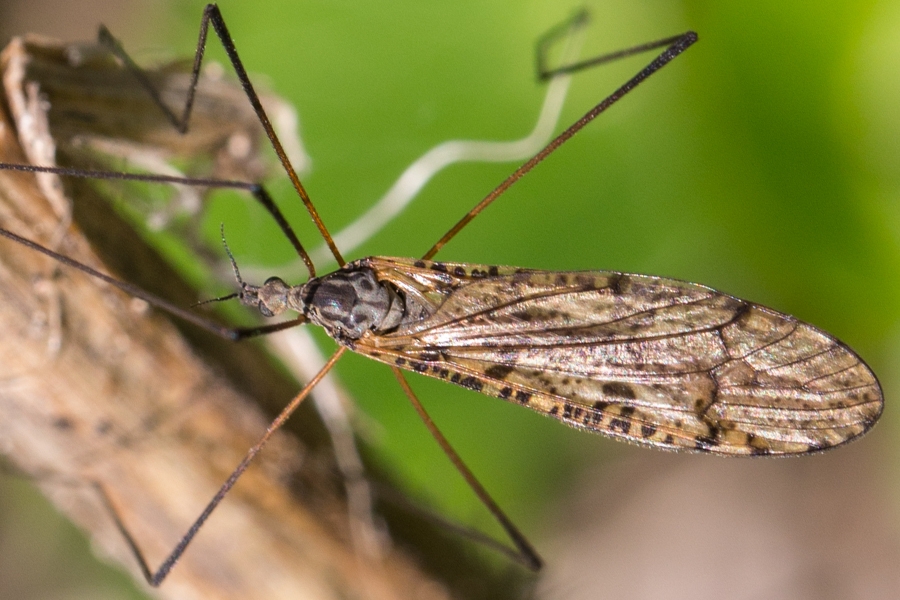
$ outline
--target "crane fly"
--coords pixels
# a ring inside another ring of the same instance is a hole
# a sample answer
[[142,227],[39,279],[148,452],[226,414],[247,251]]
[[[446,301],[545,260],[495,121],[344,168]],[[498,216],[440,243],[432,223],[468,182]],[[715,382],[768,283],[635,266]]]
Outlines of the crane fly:
[[384,363],[433,377],[525,406],[577,428],[644,445],[674,450],[687,449],[726,455],[774,455],[813,452],[841,444],[863,434],[880,414],[882,396],[875,376],[854,352],[831,336],[788,315],[719,292],[702,285],[663,278],[604,271],[558,272],[373,256],[347,264],[342,270],[293,288],[274,278],[259,289],[244,285],[242,302],[258,305],[263,313],[295,309],[347,348]]
[[[412,371],[529,408],[576,428],[651,447],[726,455],[783,455],[811,453],[838,446],[862,435],[877,421],[882,409],[882,393],[875,375],[851,349],[830,335],[789,315],[686,281],[608,271],[551,271],[434,261],[433,256],[469,222],[527,172],[615,102],[694,43],[697,35],[691,32],[544,73],[547,77],[659,47],[666,48],[645,68],[583,116],[490,193],[420,259],[377,257],[345,262],[285,154],[257,98],[217,7],[209,4],[203,16],[191,90],[181,117],[159,102],[175,126],[185,132],[209,23],[213,26],[288,176],[340,266],[337,271],[320,277],[299,240],[263,187],[257,184],[5,164],[2,168],[84,177],[114,178],[246,189],[268,210],[309,268],[310,279],[296,286],[274,276],[258,286],[244,282],[226,245],[240,291],[230,296],[270,317],[295,311],[295,319],[252,328],[230,329],[120,281],[1,228],[2,235],[107,282],[162,309],[224,337],[237,340],[309,323],[321,326],[340,346],[320,373],[287,405],[159,568],[151,571],[122,523],[117,519],[151,585],[160,585],[208,517],[271,436],[347,349],[388,365],[434,437],[475,492],[509,534],[523,563],[536,569],[542,564],[537,553],[481,486],[425,412],[400,370]],[[141,72],[104,28],[100,36],[138,77]],[[560,36],[560,29],[550,32],[539,49]]]

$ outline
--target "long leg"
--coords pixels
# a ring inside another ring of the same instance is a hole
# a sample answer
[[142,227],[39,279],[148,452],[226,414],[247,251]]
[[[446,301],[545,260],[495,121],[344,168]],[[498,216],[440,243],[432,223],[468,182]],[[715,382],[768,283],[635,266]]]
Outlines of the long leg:
[[574,29],[585,26],[589,19],[588,13],[583,10],[575,14],[572,19],[550,30],[539,39],[536,45],[536,67],[538,78],[542,80],[546,80],[562,74],[568,74],[635,55],[658,48],[670,46],[680,41],[683,37],[692,33],[690,32],[653,41],[617,51],[554,67],[548,67],[548,55],[550,46],[568,34]]
[[248,182],[205,178],[194,178],[152,174],[143,174],[42,166],[8,163],[0,163],[0,169],[5,170],[39,173],[49,173],[67,177],[75,177],[88,179],[138,181],[153,183],[161,183],[227,189],[235,189],[248,191],[269,212],[304,262],[311,277],[315,277],[316,271],[311,259],[271,196],[261,184]]
[[[381,198],[339,231],[332,232],[335,243],[344,251],[350,251],[361,246],[402,212],[439,173],[455,164],[466,163],[516,162],[527,159],[540,149],[550,140],[558,122],[568,93],[570,79],[563,77],[554,77],[546,89],[542,106],[531,130],[525,135],[516,139],[502,140],[448,139],[432,147],[407,166]],[[564,23],[558,28],[572,32],[564,51],[569,60],[575,60],[582,36],[576,33],[587,20],[582,19],[569,23]],[[314,261],[327,261],[331,255],[325,243],[311,252]]]
[[307,319],[303,317],[271,325],[249,328],[227,328],[210,319],[205,318],[193,312],[182,308],[162,298],[129,283],[111,277],[92,268],[0,227],[0,235],[48,256],[61,263],[76,269],[112,285],[130,295],[143,300],[156,307],[221,337],[235,341],[251,337],[272,333],[286,329],[305,323]]
[[[595,106],[568,128],[551,141],[547,146],[517,169],[475,206],[423,255],[422,259],[430,259],[484,209],[492,203],[517,181],[603,112],[697,41],[697,34],[689,31],[679,36],[645,44],[611,54],[580,62],[552,71],[552,73],[571,71],[631,55],[665,45],[669,46],[642,70]],[[551,36],[542,42],[544,51],[546,51],[546,41],[555,39],[559,34],[554,30]],[[543,59],[539,59],[539,65],[544,63]]]
[[[196,93],[209,24],[211,22],[226,51],[250,103],[281,163],[326,242],[340,264],[344,264],[329,233],[314,208],[268,118],[241,62],[218,8],[210,3],[204,11],[186,102],[181,117],[176,117],[172,110],[163,103],[159,94],[144,71],[127,55],[121,45],[104,26],[100,28],[99,39],[120,59],[166,116],[176,129],[184,133],[187,129]],[[314,264],[280,210],[262,185],[257,183],[212,179],[175,177],[162,175],[146,175],[5,163],[0,163],[0,169],[52,173],[62,176],[112,180],[131,180],[219,188],[243,189],[250,192],[257,201],[268,211],[304,262],[311,277],[316,275]]]
[[[208,29],[211,23],[254,110],[257,115],[280,162],[316,226],[339,265],[343,266],[345,262],[308,195],[275,132],[244,67],[219,9],[215,4],[209,4],[205,7],[201,20],[198,43],[194,59],[188,95],[180,117],[164,104],[149,80],[140,68],[125,52],[121,45],[106,28],[101,26],[98,39],[112,50],[135,75],[151,96],[178,130],[186,133],[193,104],[201,66],[205,51]],[[289,228],[282,225],[283,221],[276,218],[288,237],[292,239],[293,233],[288,234]]]
[[119,516],[108,495],[102,487],[99,488],[103,500],[109,508],[114,518],[117,527],[124,537],[140,564],[141,569],[148,583],[155,587],[159,586],[165,579],[211,514],[237,482],[254,458],[263,448],[272,436],[286,421],[319,382],[333,367],[347,348],[340,347],[319,372],[291,401],[271,423],[262,437],[247,453],[244,458],[217,492],[172,551],[155,572],[150,568],[138,545]]
[[409,385],[403,372],[398,367],[391,367],[401,387],[429,432],[479,499],[504,529],[516,547],[516,551],[507,553],[521,562],[531,570],[536,571],[541,569],[543,562],[537,552],[530,543],[484,488],[435,424]]

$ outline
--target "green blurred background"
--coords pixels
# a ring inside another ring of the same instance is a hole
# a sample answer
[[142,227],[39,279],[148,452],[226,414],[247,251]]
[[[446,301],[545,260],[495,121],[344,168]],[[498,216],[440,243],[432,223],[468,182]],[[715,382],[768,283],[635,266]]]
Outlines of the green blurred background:
[[[251,76],[295,103],[314,170],[303,180],[327,225],[337,229],[371,206],[409,163],[433,145],[448,139],[517,139],[531,130],[545,90],[534,78],[533,43],[540,34],[586,3],[592,14],[583,56],[611,50],[693,29],[702,41],[570,142],[517,185],[440,253],[439,259],[557,269],[606,269],[664,275],[700,282],[795,315],[833,333],[858,351],[881,377],[888,405],[882,422],[873,434],[844,452],[851,452],[886,507],[883,528],[893,532],[897,526],[896,377],[900,332],[900,3],[869,0],[822,3],[526,0],[483,2],[224,1],[219,4]],[[413,383],[438,424],[498,500],[540,547],[560,548],[560,507],[626,460],[665,470],[670,455],[632,448],[573,431],[520,408],[418,377]],[[100,575],[86,548],[66,526],[43,514],[21,480],[0,481],[0,596],[23,598],[130,598],[124,575]],[[418,422],[386,369],[351,355],[337,369],[365,413],[377,423],[385,461],[419,494],[461,519],[489,528],[491,523]],[[4,35],[43,31],[65,39],[93,38],[97,23],[106,22],[140,61],[191,55],[204,2],[102,3],[30,3],[0,7]],[[354,255],[420,255],[515,165],[455,165],[434,179],[410,208]],[[233,215],[218,207],[210,219],[210,233],[224,220],[239,261],[281,263],[292,250],[264,215],[239,207]],[[575,76],[562,121],[571,122],[649,61],[649,54]],[[271,185],[303,240],[314,240],[314,231],[283,181]],[[224,60],[215,41],[208,55]],[[653,578],[654,564],[645,564],[643,576]],[[37,584],[59,583],[53,592]]]

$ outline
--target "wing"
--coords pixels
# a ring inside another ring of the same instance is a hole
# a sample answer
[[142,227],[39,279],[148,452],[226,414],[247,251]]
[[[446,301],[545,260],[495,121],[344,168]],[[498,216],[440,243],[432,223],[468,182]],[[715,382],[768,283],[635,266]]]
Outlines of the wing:
[[670,279],[613,272],[554,272],[376,257],[361,261],[404,293],[408,315],[393,332],[365,335],[352,349],[375,359],[526,406],[576,427],[647,446],[735,455],[807,453],[839,445],[866,432],[880,416],[884,400],[876,376],[853,351],[830,335],[792,317],[699,285]]

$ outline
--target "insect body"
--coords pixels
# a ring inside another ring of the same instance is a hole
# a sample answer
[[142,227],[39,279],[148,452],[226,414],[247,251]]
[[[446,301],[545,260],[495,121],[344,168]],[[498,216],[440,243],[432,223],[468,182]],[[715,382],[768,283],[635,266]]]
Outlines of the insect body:
[[276,277],[259,287],[242,284],[241,301],[269,316],[291,309],[323,328],[339,343],[374,359],[526,406],[575,427],[650,446],[736,455],[792,454],[816,451],[842,444],[864,433],[880,415],[882,404],[878,380],[854,352],[833,337],[790,316],[695,284],[664,278],[601,271],[560,272],[394,258],[374,257],[351,262],[340,270],[292,288]]

